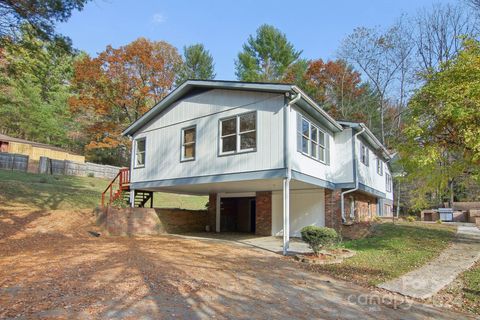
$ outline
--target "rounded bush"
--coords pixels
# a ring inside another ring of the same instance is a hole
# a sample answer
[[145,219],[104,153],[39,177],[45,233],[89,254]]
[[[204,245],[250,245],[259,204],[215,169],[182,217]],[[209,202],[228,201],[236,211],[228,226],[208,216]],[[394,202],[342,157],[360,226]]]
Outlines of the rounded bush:
[[338,239],[338,234],[334,229],[326,227],[311,226],[307,226],[301,229],[301,234],[302,240],[308,244],[315,254],[319,254],[318,253],[323,246],[329,246],[335,243]]

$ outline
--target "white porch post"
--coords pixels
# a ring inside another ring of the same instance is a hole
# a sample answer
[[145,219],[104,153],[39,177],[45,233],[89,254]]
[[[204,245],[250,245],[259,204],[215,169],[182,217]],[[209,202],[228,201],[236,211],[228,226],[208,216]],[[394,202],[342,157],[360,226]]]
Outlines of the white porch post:
[[287,178],[283,180],[283,255],[286,255],[289,247],[289,233],[290,227],[289,229],[290,201],[290,179]]
[[130,199],[129,197],[130,203],[130,207],[133,207],[131,208],[135,207],[135,191],[134,189],[130,189]]

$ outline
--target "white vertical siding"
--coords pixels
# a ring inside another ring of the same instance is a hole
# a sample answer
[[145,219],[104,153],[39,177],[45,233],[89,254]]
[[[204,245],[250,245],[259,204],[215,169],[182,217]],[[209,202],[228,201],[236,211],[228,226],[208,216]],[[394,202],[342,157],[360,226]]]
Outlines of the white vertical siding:
[[332,166],[334,171],[335,183],[351,183],[354,181],[353,170],[353,158],[352,154],[353,146],[353,134],[351,128],[345,128],[343,131],[335,134],[335,150],[334,161],[332,161]]
[[315,121],[307,117],[309,120],[326,133],[325,138],[330,140],[330,165],[320,162],[305,155],[298,151],[297,150],[297,114],[299,111],[295,108],[291,108],[289,132],[290,131],[290,140],[291,161],[292,169],[311,176],[328,181],[334,182],[335,179],[334,174],[334,170],[331,165],[335,162],[336,146],[331,133]]
[[377,172],[376,162],[377,160],[377,155],[373,152],[371,147],[365,143],[364,144],[369,150],[369,166],[367,166],[360,161],[360,152],[361,140],[357,138],[356,145],[356,149],[358,160],[359,182],[367,186],[375,189],[386,194],[386,199],[393,199],[393,192],[387,192],[386,185],[386,173],[390,174],[389,168],[383,159],[382,161],[384,170],[383,171],[383,175],[379,175]]
[[[153,120],[135,135],[134,139],[146,137],[146,162],[144,168],[132,169],[132,181],[137,182],[203,176],[240,172],[274,169],[284,167],[283,144],[283,111],[284,99],[282,94],[222,90],[216,89],[188,97],[176,103]],[[247,112],[257,110],[257,150],[253,152],[224,156],[219,156],[218,144],[219,126],[219,119]],[[195,124],[197,129],[196,152],[196,159],[192,161],[180,162],[181,148],[181,129]]]
[[[290,197],[290,236],[299,237],[301,236],[300,232],[303,227],[310,225],[325,226],[325,200],[324,189],[318,188],[320,189],[304,190],[292,190]],[[272,235],[277,236],[283,235],[283,205],[282,192],[272,192]]]

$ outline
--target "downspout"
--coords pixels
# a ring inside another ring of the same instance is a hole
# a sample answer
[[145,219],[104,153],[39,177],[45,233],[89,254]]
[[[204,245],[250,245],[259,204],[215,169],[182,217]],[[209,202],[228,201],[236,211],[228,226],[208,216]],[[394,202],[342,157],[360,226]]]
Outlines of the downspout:
[[285,141],[284,150],[286,158],[286,176],[283,182],[283,224],[283,255],[286,255],[289,245],[289,224],[290,194],[291,168],[290,136],[290,119],[291,105],[295,104],[301,98],[301,94],[299,92],[293,99],[286,103],[284,115],[284,119]]
[[344,198],[345,194],[351,193],[356,191],[359,189],[358,168],[358,157],[356,149],[356,143],[357,137],[365,131],[366,130],[363,126],[361,130],[353,136],[353,144],[354,162],[353,162],[355,177],[354,176],[355,182],[355,188],[347,190],[341,193],[341,210],[342,222],[344,223],[346,222],[345,211],[345,203]]

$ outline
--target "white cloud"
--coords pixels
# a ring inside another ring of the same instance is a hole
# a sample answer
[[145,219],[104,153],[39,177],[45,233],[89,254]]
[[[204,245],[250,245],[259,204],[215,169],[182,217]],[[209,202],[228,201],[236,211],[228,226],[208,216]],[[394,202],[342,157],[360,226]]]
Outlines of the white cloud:
[[155,24],[160,24],[164,22],[166,21],[164,20],[166,20],[164,15],[160,13],[155,13],[152,18],[152,23]]

